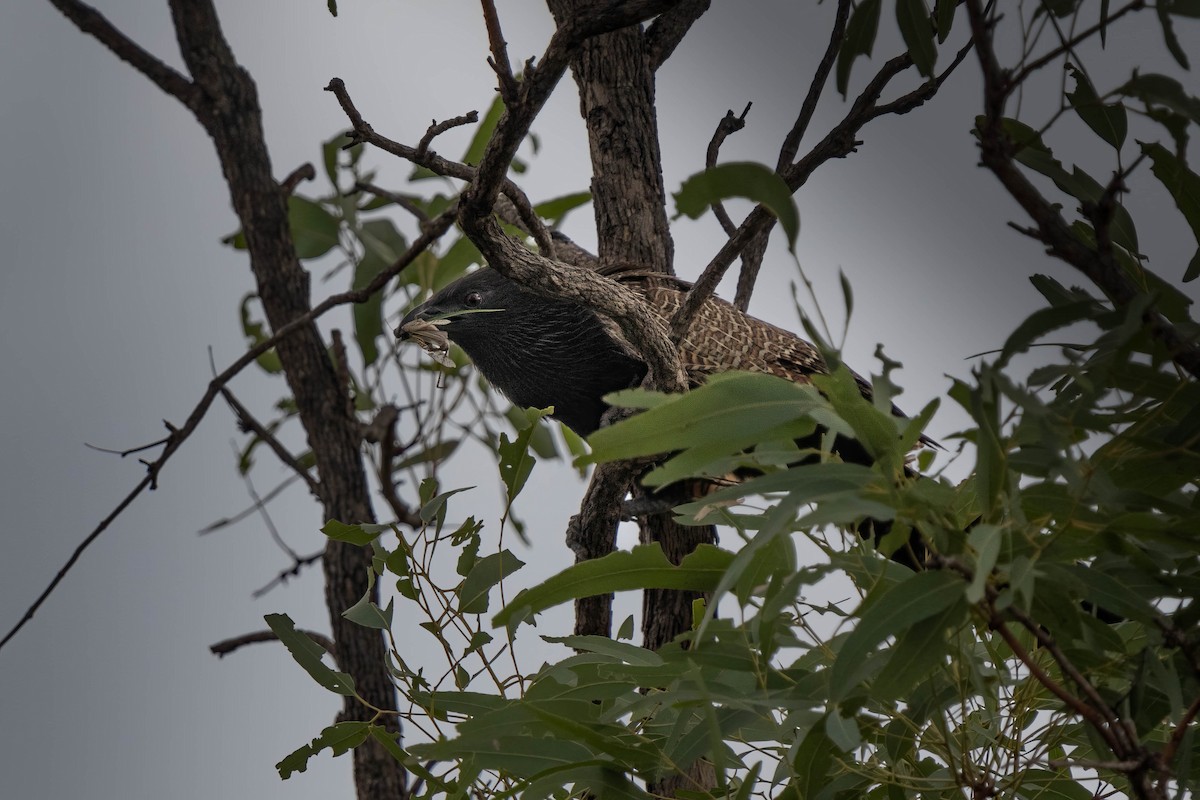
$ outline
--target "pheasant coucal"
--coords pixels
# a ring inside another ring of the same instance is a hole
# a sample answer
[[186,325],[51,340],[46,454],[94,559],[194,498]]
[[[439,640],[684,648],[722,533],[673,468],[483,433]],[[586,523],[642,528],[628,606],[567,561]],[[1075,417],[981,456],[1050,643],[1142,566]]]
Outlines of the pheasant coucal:
[[[607,406],[601,399],[605,394],[638,385],[648,370],[612,324],[584,305],[540,296],[489,268],[482,268],[453,282],[407,314],[394,333],[401,339],[418,339],[434,352],[443,334],[460,346],[490,383],[520,407],[555,407],[552,415],[583,437],[595,431]],[[701,384],[709,375],[734,370],[767,373],[796,382],[808,382],[810,375],[828,372],[818,348],[788,331],[744,313],[717,297],[703,303],[680,345],[681,362],[692,387]],[[675,277],[629,269],[614,269],[610,276],[642,294],[665,329],[691,285]],[[856,375],[861,392],[870,398],[871,385]]]
[[[394,333],[401,339],[414,339],[436,356],[444,354],[447,337],[461,347],[491,384],[518,406],[555,409],[551,415],[583,437],[597,429],[608,406],[602,399],[606,394],[639,385],[648,369],[617,331],[616,325],[582,304],[543,297],[487,267],[457,279],[408,313]],[[734,370],[767,373],[803,384],[829,369],[816,347],[786,330],[741,312],[731,304],[714,297],[702,304],[680,345],[680,360],[692,387],[701,384],[709,375]],[[606,274],[642,294],[665,330],[691,284],[664,274],[617,267]],[[832,447],[845,462],[871,464],[871,456],[856,440],[838,436]],[[893,556],[912,567],[922,562],[924,548],[915,532],[911,543]],[[891,525],[868,519],[859,529],[863,535],[883,536]],[[870,399],[871,384],[855,374],[860,391]],[[801,446],[818,447],[819,433]],[[922,436],[921,443],[936,446],[932,440]]]

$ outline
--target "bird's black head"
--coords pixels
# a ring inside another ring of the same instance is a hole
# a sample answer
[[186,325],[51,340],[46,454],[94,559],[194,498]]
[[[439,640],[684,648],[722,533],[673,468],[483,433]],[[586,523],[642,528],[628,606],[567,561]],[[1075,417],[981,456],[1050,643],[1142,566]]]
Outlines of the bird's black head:
[[395,332],[400,339],[436,340],[438,330],[463,349],[486,378],[519,406],[543,408],[554,405],[554,416],[583,436],[595,430],[606,406],[601,399],[607,393],[638,384],[644,375],[646,365],[631,356],[591,309],[579,304],[542,297],[489,268],[483,268],[453,282],[407,314]]
[[485,268],[469,274],[449,284],[425,302],[410,311],[404,318],[394,333],[402,340],[413,338],[411,331],[406,329],[414,321],[432,322],[470,355],[477,344],[485,343],[492,337],[509,334],[517,317],[531,302],[521,295],[530,294],[517,284],[493,270]]

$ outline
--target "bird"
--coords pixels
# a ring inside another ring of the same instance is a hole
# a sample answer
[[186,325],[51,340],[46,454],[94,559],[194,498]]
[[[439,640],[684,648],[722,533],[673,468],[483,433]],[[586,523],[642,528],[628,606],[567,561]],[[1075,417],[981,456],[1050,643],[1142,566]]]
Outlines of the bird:
[[[401,340],[414,339],[436,355],[445,352],[446,338],[458,344],[488,381],[518,406],[554,409],[551,415],[584,438],[599,428],[606,409],[604,395],[640,384],[648,370],[612,322],[579,303],[542,296],[485,266],[454,281],[408,312],[394,332]],[[815,346],[791,332],[744,313],[720,298],[714,297],[703,303],[679,346],[680,360],[690,387],[700,386],[710,375],[736,370],[765,373],[807,384],[812,375],[828,373],[827,363]],[[682,303],[691,284],[673,276],[620,266],[605,272],[626,286],[640,292],[654,317],[667,329],[670,319]],[[854,378],[864,396],[871,397],[871,384],[855,373]]]
[[[394,332],[400,340],[414,340],[437,359],[445,362],[450,340],[459,345],[490,384],[520,407],[554,408],[550,415],[584,438],[599,429],[609,408],[603,396],[641,384],[648,369],[611,320],[576,302],[544,297],[486,266],[458,278],[409,311]],[[711,375],[736,370],[770,374],[799,383],[810,383],[812,376],[829,373],[829,366],[817,347],[787,330],[747,314],[718,297],[710,297],[700,307],[679,346],[679,358],[690,387],[700,386]],[[668,331],[672,315],[680,307],[691,284],[674,276],[622,264],[599,271],[641,294],[655,319]],[[851,437],[836,435],[831,449],[844,461],[870,466],[873,459],[864,446]],[[891,554],[895,561],[918,570],[927,553],[919,533],[914,530],[909,542]],[[880,539],[892,528],[889,521],[867,519],[855,526],[861,536]],[[803,452],[812,453],[821,447],[822,430],[797,442]],[[851,372],[862,396],[872,397],[871,383]],[[932,439],[921,436],[921,445],[939,447]],[[894,404],[891,412],[899,418],[905,416]],[[730,479],[739,480],[749,476],[733,474]]]

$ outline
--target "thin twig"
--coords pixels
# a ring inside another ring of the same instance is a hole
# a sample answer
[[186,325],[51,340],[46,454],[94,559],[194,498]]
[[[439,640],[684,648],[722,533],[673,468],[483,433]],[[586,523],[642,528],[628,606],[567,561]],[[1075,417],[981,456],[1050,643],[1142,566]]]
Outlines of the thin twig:
[[399,259],[378,275],[365,287],[330,296],[307,312],[294,318],[282,326],[271,336],[249,349],[209,383],[207,389],[182,426],[172,429],[164,444],[164,449],[157,459],[147,464],[147,474],[93,530],[76,548],[48,585],[0,641],[0,650],[28,623],[87,549],[142,492],[156,485],[158,475],[168,461],[195,430],[224,386],[259,356],[275,346],[285,337],[336,307],[347,304],[365,302],[448,230],[454,221],[456,209],[451,207],[437,217],[429,230],[418,237]]
[[259,599],[277,586],[285,584],[289,578],[298,576],[301,570],[305,567],[318,562],[325,556],[325,550],[323,549],[307,556],[293,556],[293,564],[281,571],[273,580],[251,593],[254,599]]
[[[726,114],[719,122],[707,147],[705,165],[708,170],[716,166],[721,146],[728,136],[743,129],[752,103],[748,102],[742,113],[736,116],[732,110],[727,110]],[[713,211],[726,234],[731,237],[736,231],[736,227],[729,216],[722,202],[718,199],[713,205]]]
[[500,96],[506,105],[517,100],[519,91],[517,81],[513,73],[507,49],[507,43],[503,36],[497,11],[493,0],[481,0],[482,7],[491,55],[488,59],[488,63],[496,74],[498,79]]
[[834,22],[828,45],[815,73],[794,125],[787,135],[781,148],[777,164],[777,171],[781,172],[792,164],[804,135],[810,123],[845,36],[845,30],[851,6],[851,0],[839,0]]
[[651,71],[655,73],[671,55],[693,25],[710,8],[711,0],[685,0],[673,8],[659,15],[649,27],[645,35],[645,45],[646,57]]
[[193,82],[157,58],[125,35],[94,8],[77,0],[49,0],[52,4],[82,32],[93,37],[109,49],[119,58],[129,64],[154,83],[167,94],[176,98],[184,105],[199,116],[204,100],[203,92]]
[[[198,531],[198,535],[205,535],[230,526],[257,512],[257,504],[254,504],[231,516],[216,520]],[[299,474],[291,473],[285,479],[274,487],[262,497],[262,503],[269,503],[300,478]]]
[[424,226],[429,223],[430,218],[424,209],[409,197],[382,188],[370,182],[358,181],[354,187],[356,191],[367,192],[395,204],[416,218],[419,229],[424,230]]
[[1026,65],[1014,74],[1003,79],[1006,86],[1004,90],[1005,95],[1009,94],[1014,89],[1023,85],[1030,75],[1058,58],[1066,54],[1083,42],[1098,34],[1101,29],[1133,11],[1141,10],[1146,7],[1145,0],[1134,0],[1127,5],[1115,12],[1108,15],[1106,20],[1095,24],[1064,42],[1058,47]]
[[319,482],[312,475],[310,470],[306,468],[282,445],[277,438],[248,411],[226,387],[222,386],[219,391],[237,418],[239,424],[246,430],[253,433],[272,450],[278,458],[305,482],[313,496],[318,498],[321,496]]
[[463,115],[442,121],[433,120],[426,132],[419,141],[416,150],[418,157],[424,157],[434,138],[443,133],[454,128],[478,122],[479,116],[477,111],[473,110]]
[[[442,175],[470,182],[475,180],[479,168],[444,158],[432,152],[418,153],[417,149],[409,147],[379,134],[365,121],[350,97],[343,81],[338,78],[332,78],[325,90],[333,93],[350,121],[353,129],[347,134],[352,144],[366,143]],[[540,217],[536,213],[530,200],[518,186],[505,176],[500,180],[500,189],[512,202],[529,231],[545,254],[553,254],[553,244],[549,233]]]
[[[221,641],[210,646],[210,651],[219,657],[227,655],[246,645],[263,642],[278,641],[278,637],[270,630],[246,634]],[[324,634],[307,630],[297,631],[302,633],[310,638],[323,648],[337,661],[336,648],[332,640]]]
[[306,162],[298,167],[291,173],[280,183],[280,187],[285,196],[290,196],[295,190],[301,181],[308,180],[313,180],[317,177],[315,169],[311,163]]
[[118,455],[123,458],[132,454],[141,452],[161,446],[167,443],[171,437],[169,435],[147,444],[123,450],[110,449],[84,442],[84,446],[101,453]]

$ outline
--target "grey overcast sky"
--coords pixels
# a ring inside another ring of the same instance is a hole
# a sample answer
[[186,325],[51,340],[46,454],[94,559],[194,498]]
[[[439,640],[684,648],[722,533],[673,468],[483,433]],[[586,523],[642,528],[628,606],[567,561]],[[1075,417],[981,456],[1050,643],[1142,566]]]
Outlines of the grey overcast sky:
[[[162,418],[178,422],[191,410],[209,377],[208,347],[220,367],[243,351],[237,304],[252,285],[245,258],[218,243],[236,225],[210,142],[185,110],[68,23],[46,2],[8,3],[0,17],[0,367],[5,377],[0,395],[0,492],[6,524],[0,547],[0,628],[7,630],[85,535],[142,476],[140,464],[84,448],[84,442],[121,449],[160,437]],[[283,611],[312,629],[327,626],[316,570],[255,601],[250,594],[286,565],[257,518],[204,538],[195,531],[247,504],[246,487],[234,471],[232,416],[216,406],[199,431],[165,469],[160,489],[144,497],[100,539],[30,625],[0,655],[0,796],[15,798],[349,797],[349,759],[319,757],[306,773],[281,784],[273,763],[329,724],[339,704],[310,681],[277,646],[261,644],[219,661],[206,650],[215,641],[262,627],[262,614]],[[1018,212],[980,168],[970,135],[979,78],[970,60],[933,103],[905,117],[881,120],[864,131],[861,153],[823,167],[798,197],[803,222],[798,254],[828,313],[839,319],[838,269],[852,280],[857,300],[845,357],[861,371],[875,370],[875,343],[905,364],[903,406],[918,409],[970,369],[969,355],[998,347],[1014,324],[1038,305],[1026,276],[1038,270],[1078,282],[1003,223]],[[321,0],[219,2],[228,37],[258,83],[277,175],[319,158],[319,143],[347,126],[325,83],[339,75],[376,129],[401,141],[416,141],[430,122],[489,104],[493,85],[478,6],[471,2],[341,0],[341,18],[330,19]],[[701,166],[708,137],[725,110],[754,102],[747,128],[726,143],[723,159],[773,162],[826,38],[834,3],[718,0],[659,75],[660,123],[668,192]],[[524,184],[536,200],[587,186],[587,149],[573,85],[566,81],[535,126],[544,146]],[[522,499],[535,547],[517,549],[539,575],[570,563],[561,534],[583,485],[563,464],[545,463]],[[1135,218],[1152,266],[1177,281],[1194,246],[1182,221],[1144,173],[1134,183]],[[107,0],[100,9],[152,52],[178,65],[165,3]],[[798,323],[788,287],[796,269],[782,248],[773,245],[753,313],[794,330]],[[515,62],[541,52],[552,26],[541,5],[508,0],[499,6]],[[1092,65],[1098,83],[1116,82],[1162,47],[1154,26],[1109,34],[1109,66]],[[282,533],[300,553],[320,547],[320,510],[297,488],[271,507]],[[673,224],[678,270],[693,277],[721,243],[710,217]],[[249,372],[234,387],[251,408],[265,409],[283,392],[279,385]],[[483,466],[455,473],[495,515],[494,480]],[[845,111],[839,98],[824,99],[812,130],[823,131]],[[566,231],[584,245],[595,245],[587,211],[573,215]],[[407,169],[370,153],[384,183],[398,184]],[[261,491],[285,474],[265,458],[254,476]],[[947,408],[931,431],[943,438],[963,423]],[[1195,24],[1179,30],[1186,50],[1200,54]],[[457,153],[468,134],[456,131],[438,149]],[[569,625],[551,615],[537,632],[563,633]],[[1103,175],[1094,148],[1077,157]],[[882,60],[857,64],[859,81]],[[890,32],[880,53],[897,49]]]

